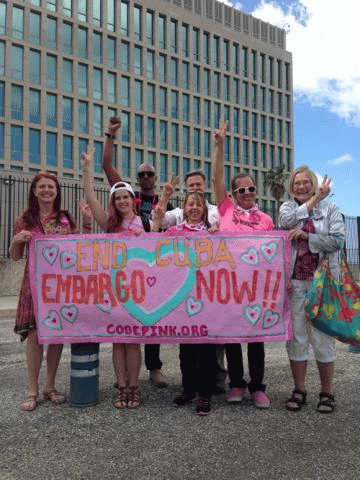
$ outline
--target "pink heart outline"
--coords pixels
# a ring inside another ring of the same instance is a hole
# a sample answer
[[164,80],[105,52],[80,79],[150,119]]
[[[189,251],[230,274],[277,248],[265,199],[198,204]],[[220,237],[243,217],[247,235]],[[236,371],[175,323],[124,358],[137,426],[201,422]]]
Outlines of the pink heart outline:
[[47,262],[51,265],[53,265],[57,257],[59,249],[58,248],[56,245],[51,245],[51,246],[43,248],[42,252],[43,256]]
[[267,310],[264,315],[263,320],[263,325],[262,323],[263,329],[269,329],[278,324],[280,319],[280,317],[279,313],[275,312],[274,312],[271,310]]
[[187,298],[186,303],[186,310],[189,317],[191,317],[197,314],[202,311],[203,307],[203,301],[199,300],[194,297],[191,296]]
[[153,287],[156,283],[156,279],[157,280],[155,276],[148,276],[146,279],[146,281],[149,286],[149,287]]
[[247,264],[252,265],[257,265],[259,261],[258,256],[258,252],[256,248],[252,247],[250,247],[240,256],[241,260]]
[[257,304],[253,305],[249,305],[245,307],[244,306],[243,313],[245,317],[251,325],[255,325],[259,319],[262,313],[262,309],[261,305]]

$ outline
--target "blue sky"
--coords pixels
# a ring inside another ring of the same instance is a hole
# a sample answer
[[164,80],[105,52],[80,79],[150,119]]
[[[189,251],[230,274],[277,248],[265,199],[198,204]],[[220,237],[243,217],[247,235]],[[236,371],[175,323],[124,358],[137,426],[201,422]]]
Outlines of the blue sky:
[[[327,0],[279,1],[257,0],[242,0],[242,2],[231,2],[235,7],[287,30],[287,48],[293,55],[294,103],[294,156],[295,166],[306,164],[321,176],[326,174],[332,178],[332,200],[337,203],[344,214],[351,216],[360,216],[360,60],[355,47],[358,43],[357,7],[352,0],[342,0],[341,4]],[[232,4],[228,0],[223,3]]]

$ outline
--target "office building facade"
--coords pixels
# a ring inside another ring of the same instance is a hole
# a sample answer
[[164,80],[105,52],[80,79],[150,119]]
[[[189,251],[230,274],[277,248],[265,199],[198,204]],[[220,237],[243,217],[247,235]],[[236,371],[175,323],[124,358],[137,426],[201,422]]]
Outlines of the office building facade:
[[145,160],[156,167],[159,186],[166,181],[170,172],[183,178],[189,170],[202,169],[207,177],[207,188],[211,191],[211,159],[213,148],[213,133],[221,119],[229,120],[229,134],[225,147],[225,178],[228,189],[232,177],[242,171],[251,173],[257,181],[260,208],[271,213],[276,205],[264,183],[265,172],[283,162],[289,172],[293,168],[292,58],[285,45],[285,32],[245,13],[213,0],[129,1],[122,0],[0,0],[0,173],[11,173],[16,176],[31,176],[37,171],[45,169],[57,174],[59,178],[78,183],[81,178],[81,153],[89,146],[95,146],[94,179],[107,185],[100,164],[106,139],[105,134],[109,116],[121,116],[122,124],[114,148],[115,163],[124,179],[135,182],[136,167]]

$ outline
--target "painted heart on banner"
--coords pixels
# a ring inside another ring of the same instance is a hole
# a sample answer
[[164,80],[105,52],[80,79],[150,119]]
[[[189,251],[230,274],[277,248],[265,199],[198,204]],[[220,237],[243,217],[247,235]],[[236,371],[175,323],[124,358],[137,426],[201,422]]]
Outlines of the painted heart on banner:
[[278,313],[270,310],[267,310],[265,313],[263,320],[263,329],[268,329],[278,324],[280,317]]
[[102,311],[106,313],[110,313],[112,309],[112,305],[111,300],[109,296],[109,294],[105,293],[104,296],[104,300],[103,304],[96,304],[97,307]]
[[71,323],[74,323],[78,315],[78,309],[75,305],[71,305],[69,306],[65,306],[60,309],[61,314],[63,318],[67,321]]
[[190,317],[195,315],[200,312],[203,308],[203,302],[191,296],[187,298],[186,303],[186,310],[188,314]]
[[245,317],[251,325],[255,325],[260,317],[262,312],[262,307],[258,304],[252,306],[248,306],[243,309],[243,313]]
[[60,330],[62,329],[62,325],[61,320],[57,312],[55,311],[50,311],[43,321],[43,324],[46,328],[54,330]]
[[74,253],[63,251],[60,256],[60,262],[63,269],[66,269],[71,267],[75,265],[77,261],[77,255]]
[[59,249],[58,248],[56,245],[51,245],[53,246],[46,247],[43,249],[42,254],[46,261],[51,265],[53,265],[57,257]]
[[250,247],[247,251],[240,256],[241,260],[247,264],[252,265],[257,265],[259,260],[258,256],[258,252],[254,247]]
[[277,253],[278,249],[278,244],[275,242],[270,242],[266,244],[262,244],[260,247],[261,252],[265,260],[270,263],[273,261]]
[[150,276],[146,278],[146,280],[147,284],[151,287],[155,285],[156,281],[156,277],[154,276]]
[[[170,269],[169,280],[165,287],[161,282],[155,282],[151,289],[151,293],[147,292],[146,299],[141,305],[135,303],[131,297],[121,305],[135,318],[144,325],[148,326],[153,325],[176,308],[183,302],[194,286],[196,281],[196,255],[194,250],[189,247],[189,258],[193,266],[183,267],[177,270],[176,276],[172,275]],[[144,273],[146,279],[154,276],[150,268],[156,264],[156,253],[140,248],[132,248],[127,251],[127,271],[131,271],[132,268],[141,269]],[[173,249],[171,245],[163,245],[161,251],[161,256],[166,256],[173,253]],[[115,268],[112,273],[112,283],[115,292],[116,290],[115,280],[117,270]],[[184,246],[179,243],[178,248],[180,256],[184,254]]]

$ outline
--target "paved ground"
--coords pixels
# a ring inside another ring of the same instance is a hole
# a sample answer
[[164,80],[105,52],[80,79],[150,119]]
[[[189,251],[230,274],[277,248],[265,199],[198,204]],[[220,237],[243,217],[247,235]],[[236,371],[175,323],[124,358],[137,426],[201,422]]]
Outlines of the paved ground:
[[[350,354],[346,346],[338,344],[339,355],[336,372],[337,411],[332,415],[320,415],[315,410],[319,388],[314,362],[310,365],[308,375],[308,405],[299,414],[284,410],[284,403],[292,388],[288,364],[283,344],[268,344],[266,348],[268,391],[273,401],[270,411],[257,411],[247,399],[243,405],[227,406],[224,395],[213,397],[213,410],[209,417],[199,418],[190,407],[175,409],[172,405],[172,398],[180,388],[180,374],[178,364],[178,350],[176,346],[163,346],[161,350],[164,367],[170,382],[170,388],[159,390],[148,384],[145,368],[140,374],[144,405],[136,411],[116,411],[111,404],[113,393],[112,383],[111,346],[102,344],[100,355],[100,401],[97,406],[80,409],[65,405],[56,407],[43,401],[33,413],[22,412],[18,407],[26,392],[26,372],[24,347],[12,332],[14,301],[0,299],[0,380],[2,398],[0,404],[0,480],[198,480],[240,480],[245,479],[268,480],[356,480],[360,478],[360,442],[359,355]],[[62,359],[57,384],[60,391],[69,391],[70,348],[66,345]]]

